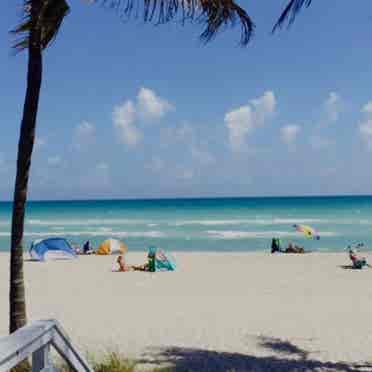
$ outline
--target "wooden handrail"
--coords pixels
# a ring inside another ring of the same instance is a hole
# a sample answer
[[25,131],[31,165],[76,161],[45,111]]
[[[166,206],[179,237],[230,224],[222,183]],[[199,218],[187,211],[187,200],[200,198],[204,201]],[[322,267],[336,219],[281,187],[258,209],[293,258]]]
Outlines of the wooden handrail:
[[32,356],[32,372],[53,371],[54,369],[50,359],[50,346],[54,347],[61,356],[75,372],[93,372],[93,370],[86,361],[85,359],[72,344],[67,335],[59,323],[55,320],[40,320],[21,328],[12,334],[6,337],[0,338],[0,372],[7,371],[16,366],[22,361],[31,356]]

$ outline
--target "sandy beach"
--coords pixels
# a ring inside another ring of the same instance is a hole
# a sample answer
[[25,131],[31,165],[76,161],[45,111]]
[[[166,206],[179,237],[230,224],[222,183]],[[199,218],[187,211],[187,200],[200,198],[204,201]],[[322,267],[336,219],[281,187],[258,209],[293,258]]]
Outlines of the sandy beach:
[[[305,370],[348,371],[372,371],[372,285],[372,269],[357,271],[341,267],[349,264],[346,253],[314,253],[303,255],[271,255],[263,253],[174,253],[179,265],[178,271],[152,274],[140,272],[120,273],[111,272],[115,257],[85,256],[76,260],[41,263],[25,261],[25,272],[29,320],[57,318],[80,349],[99,352],[109,348],[119,350],[129,357],[140,358],[145,364],[155,359],[173,363],[179,371],[195,370],[214,371],[301,371]],[[5,336],[8,325],[8,254],[0,254],[0,286],[1,302],[0,333]],[[130,263],[142,263],[145,259],[145,253],[128,253]]]

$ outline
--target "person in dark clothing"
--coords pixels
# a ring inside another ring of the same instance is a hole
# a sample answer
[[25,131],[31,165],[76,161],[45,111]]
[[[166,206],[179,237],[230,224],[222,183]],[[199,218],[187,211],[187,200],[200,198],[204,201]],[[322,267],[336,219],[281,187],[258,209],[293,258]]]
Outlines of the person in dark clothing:
[[351,260],[353,264],[353,268],[356,269],[361,269],[365,266],[368,266],[366,258],[358,256],[356,249],[353,249],[349,248],[349,257]]
[[279,239],[275,238],[272,239],[271,249],[271,253],[281,252],[280,246],[280,242]]
[[83,254],[92,254],[93,252],[93,250],[90,242],[89,240],[85,242],[83,246]]

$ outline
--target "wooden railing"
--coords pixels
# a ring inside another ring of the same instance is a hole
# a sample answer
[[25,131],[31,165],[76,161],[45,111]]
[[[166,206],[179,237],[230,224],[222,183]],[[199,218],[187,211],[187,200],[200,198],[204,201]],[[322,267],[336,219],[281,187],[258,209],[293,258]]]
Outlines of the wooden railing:
[[72,344],[62,327],[56,320],[42,320],[33,323],[20,329],[8,336],[0,338],[0,372],[7,371],[14,367],[27,358],[32,357],[32,372],[53,372],[57,370],[53,365],[50,355],[50,350],[53,346],[56,350],[73,371],[80,372],[93,372],[93,370],[82,356]]

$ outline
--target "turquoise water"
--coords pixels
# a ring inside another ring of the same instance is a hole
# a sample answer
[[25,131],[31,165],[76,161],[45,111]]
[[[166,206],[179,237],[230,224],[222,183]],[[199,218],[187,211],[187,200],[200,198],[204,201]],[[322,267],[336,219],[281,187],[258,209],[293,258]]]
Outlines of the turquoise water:
[[[155,245],[169,250],[200,251],[239,251],[268,250],[272,236],[278,236],[287,244],[290,240],[303,245],[309,249],[323,251],[342,251],[348,243],[362,241],[372,248],[372,196],[347,196],[340,197],[250,198],[182,199],[144,200],[78,201],[29,202],[27,207],[25,235],[25,248],[28,248],[32,240],[54,236],[62,236],[68,238],[72,243],[81,244],[89,238],[95,246],[106,237],[116,237],[124,240],[132,250],[143,250],[149,245]],[[11,203],[0,201],[0,250],[9,250]],[[305,223],[317,229],[321,237],[319,241],[308,240],[293,230],[292,223]]]

